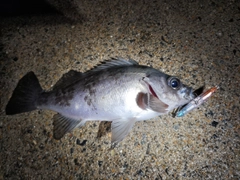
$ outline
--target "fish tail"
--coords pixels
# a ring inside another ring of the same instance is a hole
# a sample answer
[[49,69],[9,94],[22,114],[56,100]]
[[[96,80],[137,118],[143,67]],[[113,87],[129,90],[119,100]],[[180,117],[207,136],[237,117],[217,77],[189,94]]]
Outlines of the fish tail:
[[5,111],[7,115],[12,115],[21,113],[26,112],[32,111],[37,109],[37,101],[40,95],[43,91],[36,76],[33,72],[30,72],[20,79],[6,107]]

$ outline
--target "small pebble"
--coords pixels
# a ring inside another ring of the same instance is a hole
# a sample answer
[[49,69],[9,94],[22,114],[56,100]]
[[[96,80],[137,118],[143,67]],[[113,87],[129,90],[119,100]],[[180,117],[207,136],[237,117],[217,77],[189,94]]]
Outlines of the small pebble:
[[18,57],[14,57],[13,59],[15,62],[18,61]]
[[211,124],[214,128],[215,127],[218,125],[218,122],[214,121],[213,120]]
[[103,161],[98,161],[98,166],[101,167],[103,163]]
[[82,142],[82,144],[78,138],[76,141],[77,146],[78,145],[83,146],[86,144],[87,140],[83,140]]
[[70,148],[70,153],[73,154],[74,150],[74,148]]

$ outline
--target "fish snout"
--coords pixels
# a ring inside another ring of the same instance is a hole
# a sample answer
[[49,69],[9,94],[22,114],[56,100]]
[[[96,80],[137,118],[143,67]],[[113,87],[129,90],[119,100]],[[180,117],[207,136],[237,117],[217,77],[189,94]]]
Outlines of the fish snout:
[[190,87],[186,87],[188,86],[183,85],[182,90],[181,88],[180,92],[183,96],[185,99],[190,100],[194,99],[196,97],[192,88]]

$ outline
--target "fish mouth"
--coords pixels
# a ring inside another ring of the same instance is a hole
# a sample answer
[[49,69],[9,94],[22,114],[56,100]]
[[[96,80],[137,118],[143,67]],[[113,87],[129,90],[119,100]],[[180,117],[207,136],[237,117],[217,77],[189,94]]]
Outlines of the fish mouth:
[[184,85],[181,90],[180,93],[184,95],[182,96],[187,100],[189,101],[197,97],[196,96],[196,95],[191,87],[188,87]]
[[203,93],[204,87],[205,86],[201,86],[201,87],[195,90],[194,90],[190,87],[184,87],[186,88],[185,93],[186,93],[184,97],[185,97],[185,99],[189,100],[193,100],[194,99],[198,96]]
[[196,98],[196,94],[194,92],[192,88],[190,88],[190,90],[189,95],[191,101],[193,99]]
[[196,97],[203,93],[203,91],[205,87],[205,85],[202,86],[197,89],[193,91],[195,92],[193,92]]

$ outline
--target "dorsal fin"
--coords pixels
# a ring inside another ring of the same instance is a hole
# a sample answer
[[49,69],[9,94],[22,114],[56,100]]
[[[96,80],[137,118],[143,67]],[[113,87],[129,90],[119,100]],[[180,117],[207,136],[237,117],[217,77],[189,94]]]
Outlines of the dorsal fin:
[[53,90],[61,88],[66,87],[71,84],[75,82],[82,77],[83,73],[77,71],[71,70],[70,71],[62,75],[62,76],[53,87]]
[[87,72],[99,71],[113,67],[120,66],[129,66],[138,65],[138,61],[137,63],[136,61],[132,59],[126,60],[122,58],[118,57],[119,58],[111,58],[110,60],[106,60],[102,62],[96,66],[92,69]]
[[113,67],[120,66],[129,66],[138,65],[138,61],[137,63],[136,61],[131,59],[127,60],[126,60],[122,58],[111,58],[113,59],[103,61],[92,69],[84,73],[79,72],[77,71],[71,70],[63,75],[57,82],[53,87],[53,91],[54,90],[61,88],[67,87],[67,86],[72,84],[82,78],[83,76],[88,75],[94,72],[96,72]]

